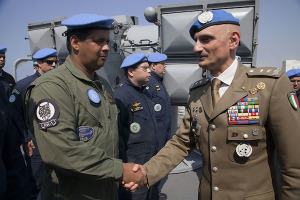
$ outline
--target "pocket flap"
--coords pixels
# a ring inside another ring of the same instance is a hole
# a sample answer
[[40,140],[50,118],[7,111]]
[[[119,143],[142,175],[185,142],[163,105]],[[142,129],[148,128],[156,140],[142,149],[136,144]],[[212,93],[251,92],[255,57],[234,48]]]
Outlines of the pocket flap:
[[262,132],[263,134],[263,127],[261,126],[229,126],[228,128],[228,132],[227,139],[230,140],[237,140],[242,141],[257,140],[262,139],[263,137]]

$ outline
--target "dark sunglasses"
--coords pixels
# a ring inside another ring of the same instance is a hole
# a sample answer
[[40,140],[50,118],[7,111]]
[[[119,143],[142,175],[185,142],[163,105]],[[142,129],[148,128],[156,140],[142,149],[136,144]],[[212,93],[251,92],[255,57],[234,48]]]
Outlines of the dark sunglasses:
[[53,63],[57,64],[58,62],[58,60],[43,60],[43,63],[47,63],[49,65],[53,65]]

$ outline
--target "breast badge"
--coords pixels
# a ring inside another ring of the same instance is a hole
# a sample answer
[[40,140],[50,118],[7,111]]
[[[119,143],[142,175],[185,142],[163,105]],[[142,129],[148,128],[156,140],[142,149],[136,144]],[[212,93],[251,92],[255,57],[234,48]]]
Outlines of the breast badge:
[[100,103],[101,100],[100,97],[97,92],[93,89],[89,89],[87,92],[89,98],[92,102],[97,104]]
[[35,109],[35,119],[38,124],[40,129],[43,130],[44,130],[48,128],[56,126],[59,123],[58,119],[60,111],[58,105],[53,100],[47,99],[43,99],[37,103],[37,105]]
[[131,112],[135,112],[138,111],[143,110],[143,107],[140,102],[137,102],[133,104],[132,103]]
[[157,112],[161,111],[161,107],[162,108],[160,104],[157,104],[154,106],[154,110]]
[[243,143],[239,144],[236,148],[236,152],[239,157],[250,157],[250,156],[252,153],[252,149],[251,145],[245,144],[246,143]]
[[130,124],[130,128],[131,132],[135,134],[139,132],[141,129],[141,127],[139,123],[134,122]]

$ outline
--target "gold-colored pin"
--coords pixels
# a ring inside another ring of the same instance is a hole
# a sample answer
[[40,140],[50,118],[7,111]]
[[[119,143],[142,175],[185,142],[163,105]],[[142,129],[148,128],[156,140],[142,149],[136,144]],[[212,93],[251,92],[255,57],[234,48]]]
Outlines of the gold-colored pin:
[[256,85],[257,89],[261,90],[265,89],[266,85],[264,82],[259,82],[261,83],[258,83],[257,87]]
[[250,93],[254,95],[255,94],[259,91],[258,90],[257,88],[252,88],[254,89],[250,89]]

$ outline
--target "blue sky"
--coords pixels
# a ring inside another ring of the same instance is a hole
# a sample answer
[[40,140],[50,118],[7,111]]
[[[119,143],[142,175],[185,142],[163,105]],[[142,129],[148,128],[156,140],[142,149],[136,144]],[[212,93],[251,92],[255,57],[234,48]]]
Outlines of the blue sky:
[[[60,17],[69,17],[75,14],[82,13],[95,13],[108,16],[121,15],[138,16],[140,25],[151,25],[144,18],[144,9],[149,6],[156,7],[160,5],[189,2],[195,2],[195,0],[127,0],[110,0],[106,1],[102,0],[53,0],[49,1],[41,0],[0,0],[0,46],[4,46],[8,48],[6,55],[6,63],[4,70],[12,74],[12,68],[13,64],[18,58],[25,57],[30,54],[29,41],[23,38],[28,37],[27,28],[28,24],[38,22],[51,20]],[[282,67],[282,61],[287,59],[296,60],[300,60],[300,0],[260,0],[260,17],[258,33],[258,44],[257,66],[265,66]],[[21,66],[17,72],[18,80],[19,80],[33,73],[32,63]]]

